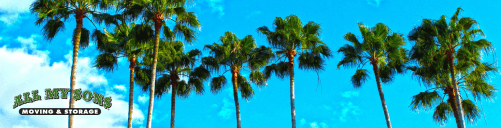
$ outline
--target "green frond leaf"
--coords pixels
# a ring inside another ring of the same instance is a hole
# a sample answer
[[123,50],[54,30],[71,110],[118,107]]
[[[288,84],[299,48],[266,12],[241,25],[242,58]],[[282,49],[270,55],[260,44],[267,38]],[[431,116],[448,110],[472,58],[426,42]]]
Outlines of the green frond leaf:
[[452,116],[453,112],[452,108],[449,103],[441,102],[436,108],[434,114],[433,112],[433,117],[434,121],[442,125],[446,123],[447,123],[449,115],[450,116]]
[[268,66],[266,66],[263,72],[266,79],[270,78],[274,73],[278,78],[279,78],[283,79],[284,77],[289,76],[289,72],[287,63],[282,61],[276,64],[272,64]]
[[471,124],[474,124],[481,115],[480,110],[478,108],[471,100],[467,99],[461,102],[464,114],[464,115],[467,119],[467,122]]
[[247,81],[247,80],[243,75],[242,77],[239,73],[237,77],[238,88],[240,91],[242,98],[247,99],[245,100],[250,100],[254,94],[253,90],[251,86]]
[[94,63],[94,66],[98,68],[109,72],[109,71],[113,71],[113,70],[118,64],[118,57],[112,54],[108,53],[103,53],[99,55],[98,55]]
[[426,91],[425,92],[421,92],[418,94],[413,96],[412,98],[411,105],[410,105],[414,111],[418,111],[420,109],[427,110],[432,109],[433,106],[436,105],[441,102],[442,97],[437,93],[439,92],[434,91],[430,92]]
[[360,88],[363,83],[369,79],[369,75],[366,73],[369,72],[365,69],[357,69],[355,74],[352,76],[351,81],[355,89],[356,88]]
[[51,41],[55,36],[57,33],[64,30],[64,25],[63,21],[62,21],[58,19],[54,19],[47,21],[47,22],[42,29],[42,32],[44,37],[47,41]]
[[216,93],[216,94],[219,93],[226,84],[227,82],[226,78],[222,75],[220,75],[220,76],[212,78],[211,83],[211,92]]

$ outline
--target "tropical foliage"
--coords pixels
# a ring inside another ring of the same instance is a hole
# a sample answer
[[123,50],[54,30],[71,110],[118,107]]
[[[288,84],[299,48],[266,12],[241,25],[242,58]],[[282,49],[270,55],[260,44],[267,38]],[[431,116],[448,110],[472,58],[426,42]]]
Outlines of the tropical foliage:
[[480,115],[480,111],[473,101],[467,95],[471,94],[474,101],[479,101],[483,98],[492,99],[496,90],[493,85],[488,82],[491,74],[497,72],[497,68],[491,63],[482,62],[482,57],[481,52],[486,52],[487,54],[492,51],[492,43],[479,37],[483,35],[483,31],[478,27],[478,23],[473,19],[469,17],[464,17],[458,18],[462,9],[458,8],[447,24],[446,16],[441,16],[440,20],[424,19],[421,25],[413,29],[409,34],[409,39],[416,42],[410,53],[410,57],[417,65],[409,67],[423,84],[431,88],[414,96],[410,106],[414,109],[422,109],[426,110],[431,109],[435,106],[435,111],[433,115],[433,119],[440,124],[445,124],[452,114],[453,115],[459,128],[464,126],[463,117],[466,117],[469,123],[474,123]]
[[[210,56],[202,58],[202,63],[208,70],[219,74],[221,71],[225,71],[217,77],[213,77],[210,83],[212,93],[218,93],[223,89],[227,82],[227,80],[224,74],[229,71],[231,72],[231,77],[233,88],[233,93],[236,110],[237,128],[241,128],[241,123],[238,93],[237,90],[240,90],[241,97],[247,100],[250,100],[254,94],[254,92],[249,82],[252,82],[260,87],[266,84],[267,80],[262,72],[258,71],[268,64],[269,60],[273,59],[274,56],[271,49],[264,46],[258,47],[253,37],[249,35],[240,40],[233,32],[226,32],[219,40],[222,44],[213,43],[212,45],[205,45],[205,48],[210,50]],[[240,71],[246,71],[250,74],[247,79]]]
[[118,59],[124,57],[129,61],[130,78],[129,99],[128,127],[131,128],[132,124],[133,104],[134,76],[135,71],[134,68],[137,63],[137,58],[143,56],[147,50],[151,49],[151,46],[148,46],[149,43],[142,43],[136,40],[135,36],[141,36],[134,32],[136,25],[134,22],[129,25],[122,19],[122,24],[116,26],[112,32],[105,31],[104,33],[100,31],[96,31],[92,34],[92,38],[97,44],[97,48],[100,53],[97,57],[95,63],[95,67],[108,71],[113,71],[116,67],[117,69]]
[[[171,41],[169,42],[161,42],[159,53],[159,64],[156,69],[160,77],[156,78],[155,87],[155,95],[159,98],[170,90],[172,94],[171,101],[171,128],[174,128],[175,106],[176,96],[187,98],[192,91],[194,91],[198,94],[204,94],[204,89],[203,82],[210,77],[210,72],[202,66],[196,67],[194,66],[201,55],[201,52],[197,49],[184,53],[184,44],[179,41]],[[138,71],[135,78],[137,83],[141,86],[143,91],[147,91],[151,86],[149,78],[151,78],[150,73],[153,68],[151,67],[152,59],[151,51],[148,55],[145,56],[141,64],[136,67]]]
[[[147,128],[151,128],[151,122],[153,107],[153,103],[155,91],[155,83],[158,54],[158,51],[160,39],[160,31],[163,27],[163,33],[166,40],[171,41],[175,41],[175,37],[183,37],[186,42],[191,43],[195,38],[195,32],[194,28],[199,28],[200,24],[197,18],[193,12],[187,12],[185,6],[187,2],[186,0],[133,0],[129,1],[124,1],[118,6],[119,10],[123,10],[123,14],[130,20],[134,20],[140,18],[141,15],[144,24],[153,24],[154,28],[154,46],[153,59],[150,82],[150,98],[148,114],[147,119]],[[175,24],[172,29],[166,25],[166,21],[171,21]]]
[[373,70],[376,80],[378,89],[388,128],[391,128],[391,124],[389,114],[383,92],[381,82],[386,83],[391,82],[393,79],[395,74],[402,73],[405,69],[404,65],[409,60],[406,56],[406,51],[403,47],[405,44],[401,34],[391,32],[387,26],[379,22],[375,27],[369,28],[361,23],[358,23],[359,29],[363,39],[361,42],[353,33],[345,34],[344,38],[351,43],[339,48],[338,52],[343,53],[344,57],[338,64],[338,68],[343,65],[346,68],[357,67],[357,69],[351,80],[354,88],[360,88],[365,81],[369,78],[367,69],[362,68],[368,63],[372,65]]
[[295,111],[294,77],[294,63],[296,55],[299,53],[299,68],[308,70],[319,71],[324,69],[325,58],[328,58],[332,56],[331,51],[326,44],[322,42],[320,38],[321,28],[319,24],[311,21],[304,25],[296,15],[291,15],[283,19],[277,16],[273,23],[275,31],[271,31],[268,27],[264,26],[257,29],[258,32],[266,35],[268,41],[271,46],[276,49],[275,53],[277,57],[276,63],[268,66],[264,69],[264,77],[267,78],[271,77],[273,72],[278,78],[283,78],[289,74],[290,79],[290,89],[292,128],[296,128]]
[[[70,80],[71,78],[70,86],[71,94],[73,94],[75,86],[78,56],[79,49],[85,49],[89,44],[90,31],[83,27],[83,22],[84,18],[89,19],[94,25],[93,21],[96,21],[98,23],[105,23],[106,25],[113,24],[118,25],[113,15],[106,14],[105,11],[113,5],[113,0],[82,0],[78,1],[68,0],[36,0],[30,7],[31,12],[37,16],[35,23],[36,25],[40,25],[44,24],[42,29],[42,33],[44,37],[47,41],[51,41],[57,34],[65,29],[65,22],[73,16],[76,20],[76,27],[73,31],[73,36],[72,40],[73,44],[73,58],[71,74]],[[73,95],[71,95],[69,107],[74,109],[74,103],[75,101]],[[69,115],[69,128],[73,127],[73,115]],[[89,17],[93,18],[92,21]],[[111,20],[104,20],[109,19]]]

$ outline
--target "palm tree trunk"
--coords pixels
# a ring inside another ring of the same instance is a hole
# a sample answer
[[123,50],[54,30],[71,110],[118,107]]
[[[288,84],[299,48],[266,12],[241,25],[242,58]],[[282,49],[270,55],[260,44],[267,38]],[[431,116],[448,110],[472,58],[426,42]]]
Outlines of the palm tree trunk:
[[[76,28],[73,45],[73,58],[71,74],[70,81],[70,88],[71,92],[70,99],[70,108],[74,108],[74,102],[75,104],[74,95],[74,90],[76,81],[77,63],[78,59],[79,45],[81,36],[81,32],[83,16],[82,14],[77,12],[76,16],[75,14],[76,22]],[[71,128],[72,128],[73,124],[73,119],[74,115],[69,115],[69,121],[68,127]]]
[[240,111],[238,97],[237,89],[238,87],[237,83],[238,69],[239,71],[238,67],[230,67],[232,68],[231,71],[232,75],[233,91],[234,99],[236,110],[237,124],[237,128],[241,128],[241,122]]
[[152,113],[153,109],[154,101],[154,96],[156,76],[156,70],[158,54],[159,40],[160,29],[162,24],[161,23],[161,22],[156,21],[155,24],[155,38],[154,51],[154,55],[152,69],[151,81],[150,92],[150,97],[148,113],[147,122],[147,128],[151,128]]
[[461,123],[459,122],[461,122],[459,117],[459,113],[456,103],[455,89],[452,87],[447,87],[444,91],[449,97],[450,98],[446,101],[451,105],[452,108],[456,123],[458,128],[461,128]]
[[294,51],[292,51],[287,54],[289,62],[288,65],[289,70],[290,74],[290,91],[291,115],[292,128],[296,128],[295,111],[295,102],[294,85],[294,58],[296,54],[296,52]]
[[174,128],[175,118],[175,104],[177,89],[177,79],[170,80],[172,81],[172,90],[171,105],[171,125],[170,123],[171,128]]
[[452,95],[454,98],[454,103],[450,103],[454,105],[453,106],[454,114],[456,119],[456,123],[458,127],[459,128],[465,128],[465,126],[463,118],[464,117],[463,114],[462,108],[459,91],[456,80],[455,73],[454,59],[452,55],[453,52],[454,54],[454,49],[452,49],[451,49],[449,54],[448,52],[448,59],[450,71],[450,75],[451,77],[454,90],[453,89],[454,95]]
[[292,67],[288,70],[290,70],[290,92],[291,108],[291,112],[292,124],[292,128],[296,128],[295,111],[295,102],[294,85],[294,68]]
[[129,102],[129,106],[128,123],[128,128],[132,128],[132,122],[133,106],[133,98],[134,82],[134,76],[136,57],[137,56],[133,55],[130,61],[130,67],[129,65],[130,73],[130,85]]
[[380,80],[378,66],[376,61],[374,61],[372,62],[373,68],[373,70],[375,74],[377,85],[378,90],[381,101],[385,116],[386,122],[388,128],[392,128],[389,114],[385,100],[384,96],[383,91]]

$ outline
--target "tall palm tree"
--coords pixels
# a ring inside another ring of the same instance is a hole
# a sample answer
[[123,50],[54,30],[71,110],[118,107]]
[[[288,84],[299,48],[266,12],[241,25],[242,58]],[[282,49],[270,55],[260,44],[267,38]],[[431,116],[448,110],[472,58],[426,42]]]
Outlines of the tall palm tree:
[[150,50],[152,46],[148,46],[148,43],[141,43],[135,39],[136,35],[134,31],[137,24],[133,23],[129,25],[122,19],[122,24],[116,26],[112,32],[105,31],[104,33],[97,31],[92,34],[92,39],[98,44],[97,47],[100,53],[96,59],[95,63],[95,67],[108,71],[112,71],[117,67],[118,59],[125,56],[129,61],[130,79],[129,102],[128,125],[129,128],[133,127],[132,126],[133,102],[134,79],[135,67],[137,62],[137,58],[142,56],[146,50]]
[[[175,116],[175,110],[176,96],[179,96],[183,98],[187,98],[192,90],[199,94],[203,94],[204,90],[203,86],[203,82],[210,77],[210,72],[202,66],[196,67],[195,69],[195,64],[199,58],[201,52],[197,49],[184,53],[184,46],[182,42],[178,41],[164,42],[160,47],[159,56],[159,64],[157,68],[158,72],[160,76],[156,81],[155,90],[155,95],[159,98],[170,89],[172,90],[171,105],[171,128],[174,128]],[[152,63],[152,55],[147,55],[144,59],[143,64],[137,67],[140,72],[136,75],[137,83],[142,86],[143,91],[147,91],[150,87],[150,83],[149,78],[151,78],[149,72],[151,72],[152,68],[150,63]],[[186,77],[186,80],[181,79]]]
[[[71,74],[70,81],[70,86],[71,94],[69,107],[74,109],[74,100],[73,93],[76,80],[76,76],[78,56],[79,49],[85,49],[89,44],[90,31],[83,27],[83,22],[84,18],[88,19],[92,22],[93,20],[99,23],[112,24],[116,24],[118,23],[114,20],[114,16],[104,13],[112,4],[112,0],[82,0],[78,1],[68,0],[36,0],[33,4],[32,2],[30,9],[32,13],[37,15],[36,25],[40,25],[45,24],[42,30],[43,36],[47,41],[51,41],[55,37],[57,33],[64,30],[65,26],[64,21],[71,19],[72,14],[76,20],[76,27],[73,32],[73,58]],[[73,121],[73,115],[69,115],[69,127],[72,127]],[[92,21],[89,17],[93,17]]]
[[[478,23],[470,17],[463,17],[459,19],[461,8],[458,8],[448,23],[446,18],[443,14],[439,20],[424,19],[421,25],[411,31],[409,35],[409,40],[416,42],[410,53],[411,60],[414,60],[419,65],[409,68],[415,71],[414,74],[420,77],[422,81],[428,84],[433,84],[444,91],[449,98],[448,103],[441,103],[436,110],[442,114],[435,117],[436,121],[443,123],[446,116],[443,113],[452,111],[456,120],[457,128],[464,128],[465,123],[463,119],[465,115],[470,119],[472,108],[471,102],[460,103],[462,99],[460,91],[460,87],[472,92],[477,98],[483,97],[492,98],[491,92],[495,90],[490,84],[485,81],[486,74],[474,74],[477,73],[486,73],[498,70],[493,68],[491,64],[481,63],[481,57],[480,53],[483,51],[488,53],[492,48],[491,43],[484,39],[477,40],[479,36],[483,36],[482,30],[478,27]],[[413,103],[421,102],[419,97],[414,97]],[[427,73],[421,70],[429,70]]]
[[352,33],[345,34],[344,38],[353,44],[346,44],[337,51],[343,53],[344,57],[338,64],[337,67],[343,66],[346,68],[357,67],[356,73],[352,76],[351,81],[355,89],[356,88],[360,88],[364,82],[368,79],[368,71],[362,67],[369,62],[372,66],[376,80],[379,93],[386,120],[387,128],[392,128],[389,114],[382,89],[381,82],[386,83],[391,82],[396,73],[402,73],[405,69],[404,65],[409,60],[406,56],[406,51],[403,47],[405,44],[401,34],[390,32],[390,28],[379,22],[375,27],[369,28],[361,23],[358,24],[363,39],[362,42]]
[[[191,43],[195,38],[195,30],[192,28],[200,28],[200,25],[194,12],[186,12],[185,6],[186,0],[140,0],[142,1],[133,0],[129,1],[127,0],[123,2],[122,6],[119,7],[129,19],[136,19],[140,16],[143,16],[144,23],[149,23],[154,24],[154,48],[152,68],[151,76],[150,97],[148,113],[147,122],[147,128],[151,128],[151,121],[153,108],[154,98],[156,71],[157,66],[158,50],[160,38],[160,31],[163,27],[165,39],[169,40],[174,41],[174,37],[184,37],[185,42]],[[166,21],[171,21],[175,24],[172,30],[166,25]]]
[[328,58],[331,57],[331,50],[321,41],[320,37],[321,30],[320,25],[311,21],[302,27],[302,23],[296,15],[291,15],[283,19],[277,16],[273,23],[275,31],[271,31],[268,27],[264,26],[258,28],[257,31],[267,36],[267,39],[270,45],[277,50],[275,53],[279,62],[266,67],[264,71],[266,78],[269,78],[273,72],[280,78],[284,78],[286,75],[290,75],[290,92],[291,108],[292,128],[296,128],[295,111],[295,104],[294,81],[294,63],[297,53],[300,52],[299,58],[299,68],[317,71],[317,72],[324,69],[324,58]]
[[221,71],[221,67],[224,67],[224,72],[217,77],[213,77],[211,81],[211,90],[214,94],[220,92],[225,85],[227,80],[224,74],[229,71],[231,72],[233,88],[233,93],[236,110],[237,128],[241,127],[240,109],[237,89],[240,89],[241,97],[249,101],[254,94],[253,90],[246,77],[241,75],[240,71],[246,71],[250,73],[249,80],[260,87],[266,85],[266,79],[263,73],[258,70],[268,64],[268,61],[274,58],[271,48],[268,48],[264,46],[257,47],[255,41],[251,35],[247,36],[240,40],[234,33],[228,31],[222,36],[221,36],[219,40],[222,44],[213,43],[212,45],[205,45],[205,48],[210,49],[210,56],[202,58],[202,64],[209,70],[218,73]]

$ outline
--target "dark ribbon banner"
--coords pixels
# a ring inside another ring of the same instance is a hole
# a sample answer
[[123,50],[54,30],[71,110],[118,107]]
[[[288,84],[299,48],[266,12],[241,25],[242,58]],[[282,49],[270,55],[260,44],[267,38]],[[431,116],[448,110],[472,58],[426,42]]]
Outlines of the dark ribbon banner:
[[98,108],[21,108],[20,107],[19,112],[21,115],[97,115],[101,114],[101,110]]

